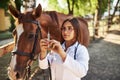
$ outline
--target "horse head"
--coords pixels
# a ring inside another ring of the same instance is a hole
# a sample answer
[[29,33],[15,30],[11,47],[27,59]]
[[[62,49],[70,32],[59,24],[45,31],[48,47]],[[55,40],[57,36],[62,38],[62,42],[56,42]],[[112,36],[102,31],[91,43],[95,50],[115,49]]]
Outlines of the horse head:
[[41,32],[40,26],[41,28],[39,21],[37,20],[40,16],[42,11],[41,5],[37,5],[39,6],[35,9],[35,11],[28,12],[24,13],[21,13],[17,10],[11,5],[10,4],[9,9],[12,14],[17,20],[16,28],[14,29],[13,33],[15,44],[15,46],[12,52],[13,52],[12,58],[11,59],[10,64],[8,68],[8,74],[10,79],[13,80],[24,80],[25,78],[25,76],[27,72],[27,67],[31,65],[32,61],[37,58],[39,51],[40,53],[40,47],[39,42],[42,37]]

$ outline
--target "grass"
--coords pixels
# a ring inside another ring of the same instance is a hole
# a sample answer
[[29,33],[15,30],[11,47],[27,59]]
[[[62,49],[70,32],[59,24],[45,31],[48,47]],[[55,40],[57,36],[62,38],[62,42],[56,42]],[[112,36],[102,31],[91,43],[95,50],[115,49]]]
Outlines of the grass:
[[8,31],[4,31],[6,32],[0,32],[0,40],[2,40],[12,38],[12,33]]

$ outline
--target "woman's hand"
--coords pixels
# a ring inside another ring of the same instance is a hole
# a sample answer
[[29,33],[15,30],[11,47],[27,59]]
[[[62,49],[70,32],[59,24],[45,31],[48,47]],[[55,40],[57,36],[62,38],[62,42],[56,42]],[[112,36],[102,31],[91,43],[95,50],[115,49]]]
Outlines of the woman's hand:
[[41,51],[40,55],[40,59],[44,59],[46,57],[47,53],[48,45],[49,43],[47,39],[45,38],[46,39],[41,39],[40,42],[40,47]]
[[47,54],[47,50],[51,50],[59,54],[63,60],[64,61],[66,57],[66,54],[61,45],[60,42],[59,42],[55,40],[49,40],[48,42],[48,39],[41,39],[40,42],[40,46],[41,50],[40,57],[41,60],[45,58]]
[[55,40],[50,40],[49,43],[49,49],[59,54],[63,60],[64,61],[66,57],[66,54],[61,45],[60,42],[59,42]]
[[62,52],[60,51],[63,51],[62,47],[60,43],[61,42],[59,42],[55,40],[50,40],[49,43],[49,49],[59,54]]

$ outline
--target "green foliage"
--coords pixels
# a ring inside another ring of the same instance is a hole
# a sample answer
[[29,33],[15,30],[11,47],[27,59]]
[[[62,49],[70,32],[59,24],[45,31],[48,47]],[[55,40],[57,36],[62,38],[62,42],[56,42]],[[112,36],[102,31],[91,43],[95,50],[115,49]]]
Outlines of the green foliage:
[[[78,0],[80,1],[76,4],[80,6],[78,7],[76,7],[75,10],[75,14],[77,14],[78,16],[78,14],[83,16],[89,14],[94,14],[96,9],[98,8],[99,10],[99,14],[102,15],[107,9],[108,4],[108,0],[101,0],[103,1],[99,0]],[[78,9],[78,10],[77,11],[77,9]]]
[[20,12],[20,8],[23,3],[23,0],[15,0],[15,4],[18,11],[19,10]]
[[[68,12],[66,7],[62,8],[57,0],[49,0],[48,4],[48,8],[47,6],[48,10],[53,10],[59,12],[65,13],[66,14]],[[64,0],[62,0],[61,4],[62,2],[62,4],[66,4],[66,1]]]
[[48,7],[49,5],[48,9],[54,9],[58,8],[58,5],[57,0],[50,0],[48,3]]
[[89,1],[90,7],[89,8],[91,13],[93,14],[95,12],[96,8],[98,5],[98,0],[91,0]]
[[89,0],[82,1],[84,0],[78,0],[80,1],[76,2],[75,7],[74,14],[79,16],[83,16],[87,14],[88,14],[88,11],[90,14],[91,10],[90,12],[91,9],[90,8],[91,6],[89,2],[87,1]]
[[9,29],[10,33],[11,32],[14,30],[15,26],[14,21],[15,23],[15,18],[14,20],[13,16],[10,15],[10,21],[11,25]]
[[[75,1],[74,8],[74,15],[77,16],[84,16],[88,14],[94,14],[96,9],[98,8],[99,10],[99,15],[102,15],[107,9],[108,4],[108,0],[68,0],[70,1],[70,5],[72,5],[72,2]],[[67,0],[60,0],[64,7],[63,9],[58,2],[58,0],[49,0],[48,7],[50,11],[51,9],[56,11],[64,13],[68,13],[68,7]],[[112,2],[113,0],[110,1]]]
[[99,5],[100,3],[99,8],[99,12],[100,10],[99,14],[102,15],[106,10],[107,12],[108,7],[107,9],[108,4],[108,0],[102,0],[104,1],[100,1]]
[[2,8],[6,10],[8,9],[8,2],[9,4],[10,0],[0,0],[0,8]]

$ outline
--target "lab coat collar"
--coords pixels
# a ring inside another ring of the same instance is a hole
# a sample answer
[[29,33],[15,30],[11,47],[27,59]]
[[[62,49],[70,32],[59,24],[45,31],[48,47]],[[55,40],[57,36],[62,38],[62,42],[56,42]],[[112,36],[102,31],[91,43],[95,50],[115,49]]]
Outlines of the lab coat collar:
[[[67,48],[70,49],[77,47],[78,43],[79,44],[77,40],[74,44]],[[62,46],[65,51],[65,41],[62,45]]]

